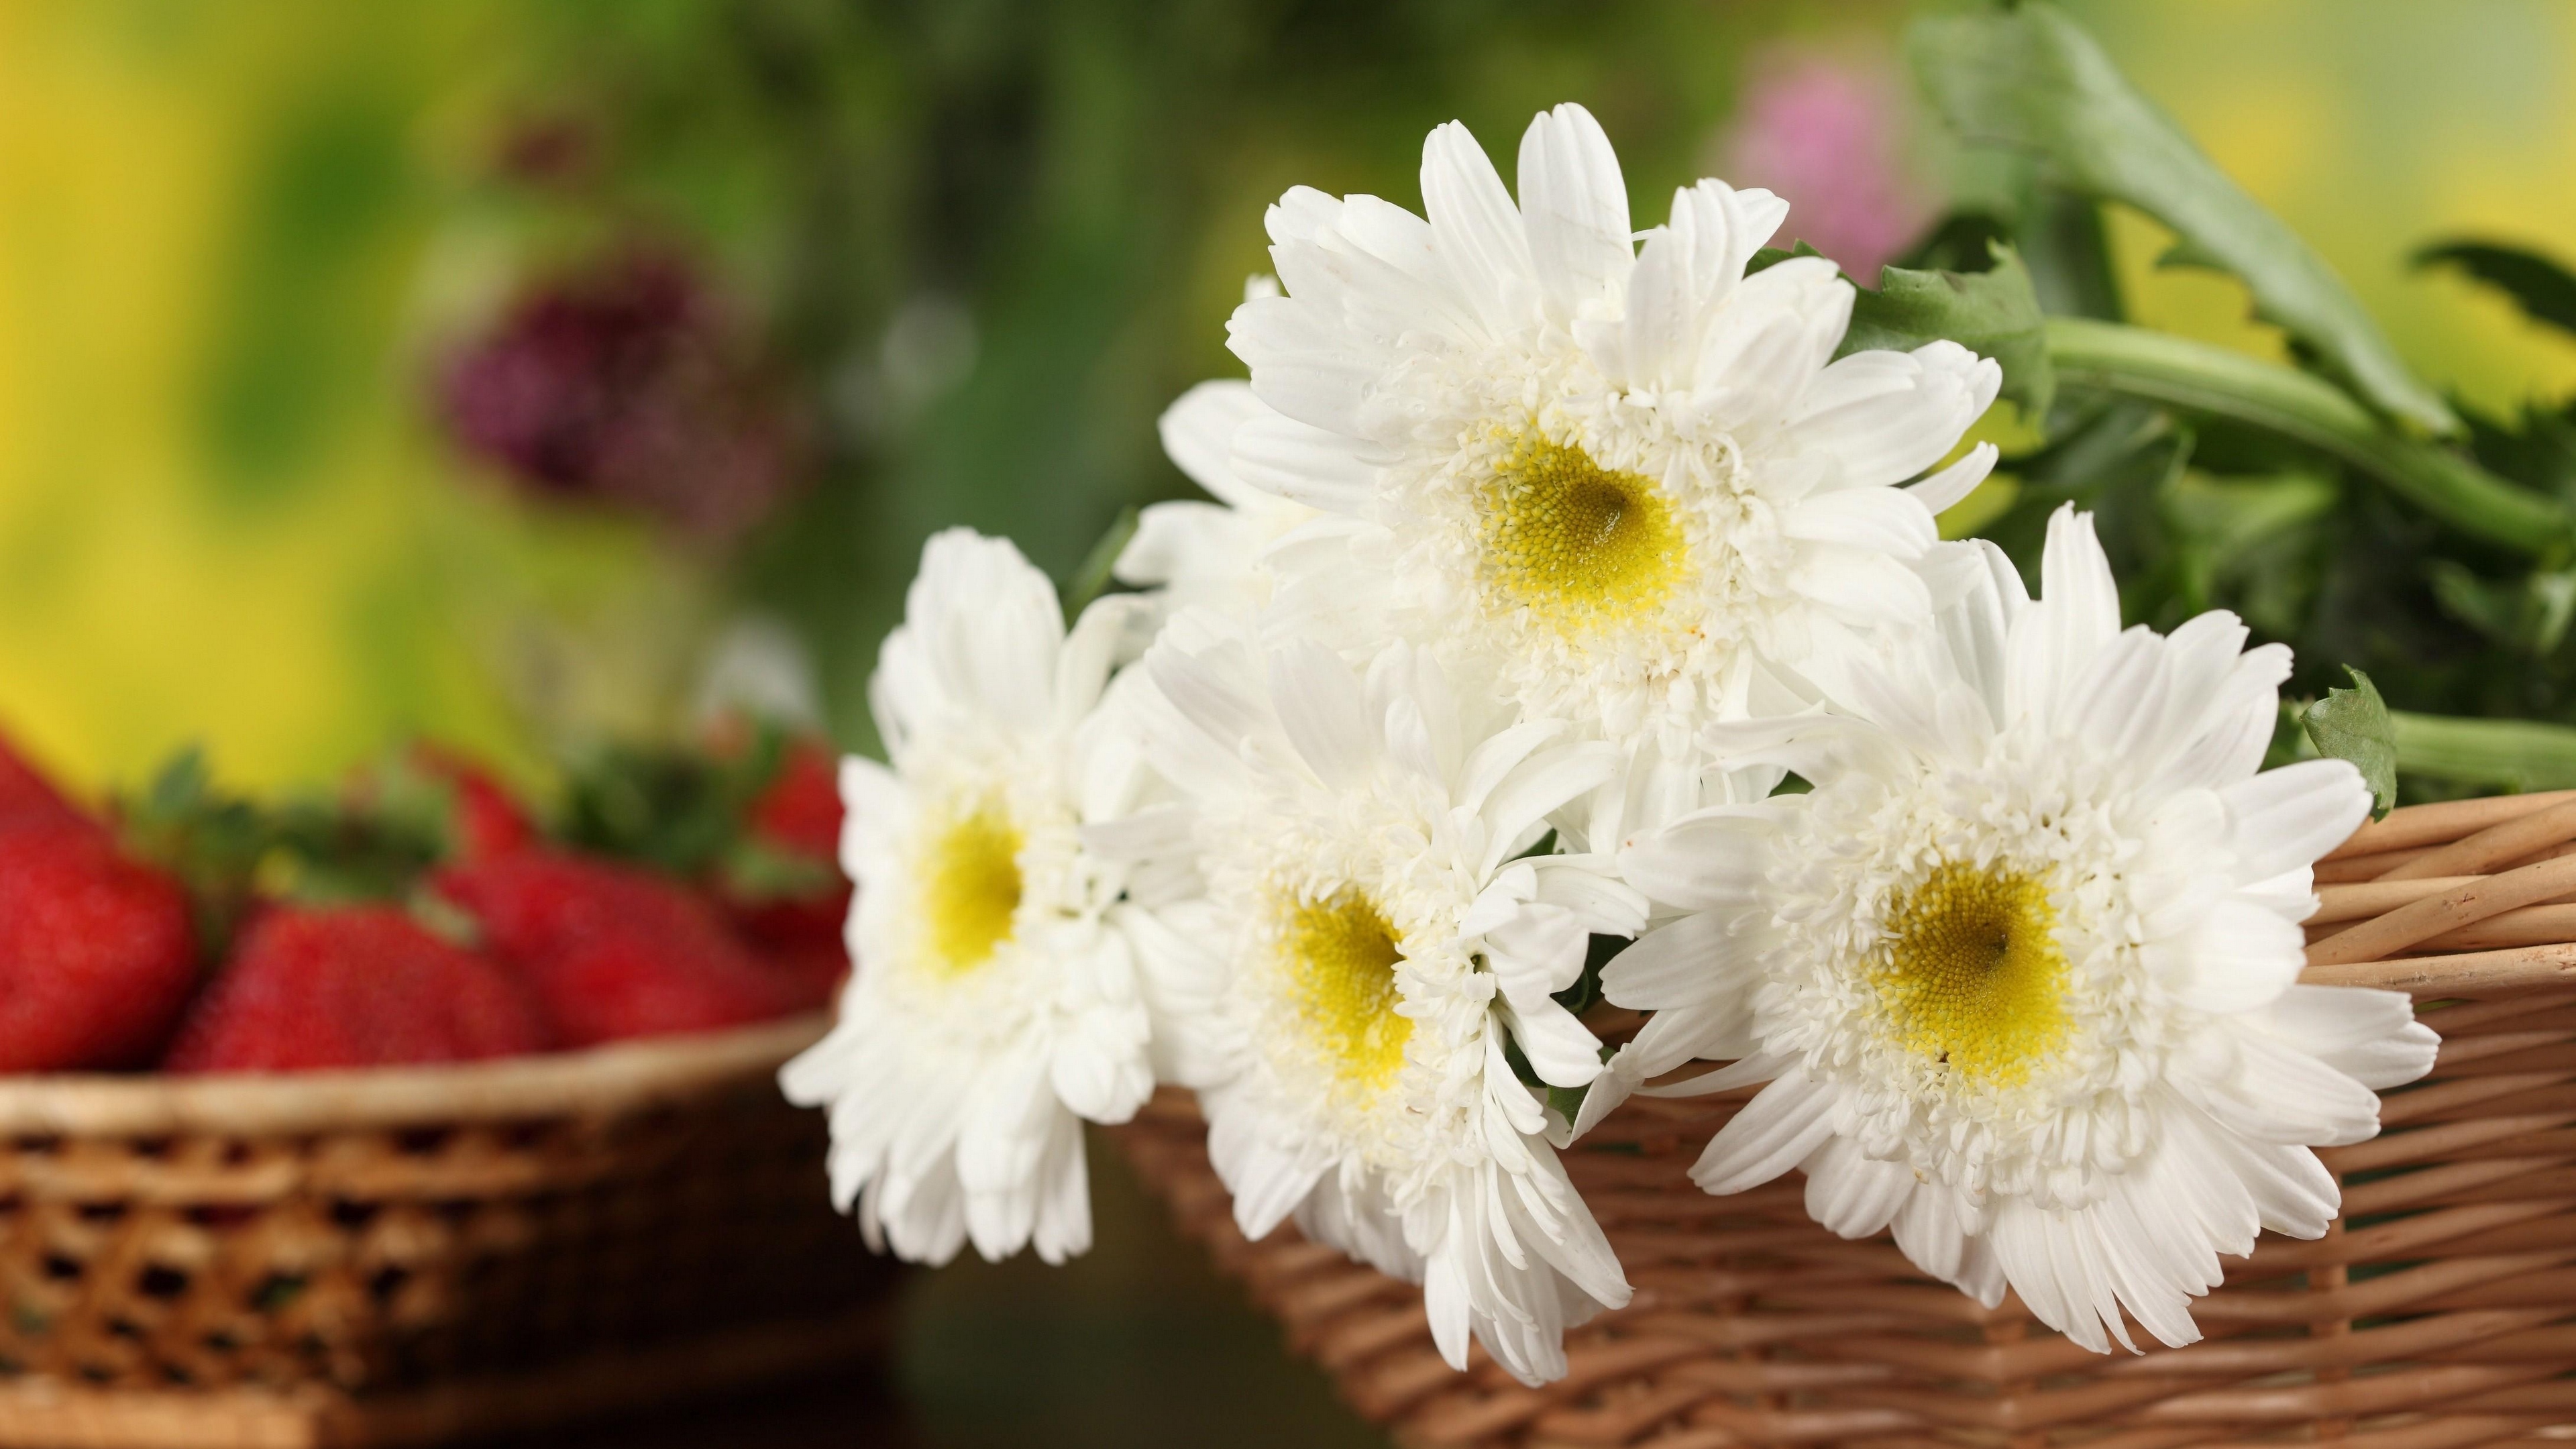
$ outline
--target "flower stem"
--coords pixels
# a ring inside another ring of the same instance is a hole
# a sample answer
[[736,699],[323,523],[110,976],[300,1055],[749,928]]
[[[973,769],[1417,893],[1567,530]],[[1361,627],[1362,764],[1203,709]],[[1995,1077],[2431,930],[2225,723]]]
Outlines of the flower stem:
[[2576,517],[2554,499],[2496,477],[2450,448],[2395,436],[2347,393],[2312,375],[2216,346],[2141,328],[2074,317],[2050,317],[2046,324],[2050,359],[2061,380],[2245,422],[2314,447],[2371,476],[2450,525],[2480,538],[2531,554],[2542,554],[2576,541]]
[[2437,776],[2457,782],[2526,790],[2576,788],[2576,727],[2530,720],[2463,718],[2391,711],[2399,772]]

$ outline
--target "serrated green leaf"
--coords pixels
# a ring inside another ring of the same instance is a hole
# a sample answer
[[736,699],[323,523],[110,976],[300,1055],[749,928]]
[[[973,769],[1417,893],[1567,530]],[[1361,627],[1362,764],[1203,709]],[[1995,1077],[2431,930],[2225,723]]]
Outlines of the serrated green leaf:
[[1909,351],[1935,340],[1949,339],[1998,362],[2003,370],[2002,395],[2015,401],[2032,417],[2045,416],[2056,391],[2043,314],[2027,270],[2011,247],[1991,240],[1987,245],[1992,267],[1982,272],[1882,268],[1880,289],[1859,291],[1850,324],[1836,357],[1871,349]]
[[2456,241],[2426,246],[2415,253],[2411,261],[2418,269],[2448,264],[2456,266],[2473,278],[2506,292],[2529,317],[2565,330],[2576,331],[2576,276],[2550,259],[2526,250],[2495,243]]
[[2373,819],[2384,817],[2395,804],[2397,753],[2395,726],[2386,705],[2367,674],[2346,665],[2346,672],[2355,683],[2352,689],[2330,689],[2325,698],[2306,710],[2301,724],[2321,755],[2347,760],[2356,766],[2373,797]]
[[1815,257],[1823,255],[1807,242],[1801,240],[1786,248],[1766,246],[1758,249],[1748,261],[1745,275],[1751,276],[1783,261],[1801,257]]
[[2170,118],[2135,90],[2081,26],[2052,5],[2031,0],[2009,11],[1927,16],[1914,25],[1908,44],[1918,77],[1937,112],[1968,141],[2012,148],[2036,156],[2050,180],[2092,195],[2125,202],[2155,217],[2183,240],[2169,260],[2215,266],[2239,276],[2253,294],[2257,314],[2284,327],[2313,352],[2323,366],[2381,412],[2424,431],[2449,435],[2460,425],[2448,406],[2406,368],[2376,324],[2324,260],[2209,161]]

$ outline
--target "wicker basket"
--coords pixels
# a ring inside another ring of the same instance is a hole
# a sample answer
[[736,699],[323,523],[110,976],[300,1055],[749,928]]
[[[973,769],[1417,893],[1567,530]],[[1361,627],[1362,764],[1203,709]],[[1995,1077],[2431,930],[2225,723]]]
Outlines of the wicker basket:
[[0,1079],[0,1447],[60,1449],[406,1444],[536,1426],[865,1356],[885,1335],[889,1274],[825,1200],[821,1117],[786,1105],[771,1079],[778,1064],[823,1031],[818,1017],[731,1031],[484,1064],[275,1077],[141,1078],[79,1077]]
[[1915,1272],[1887,1239],[1845,1243],[1807,1219],[1799,1174],[1733,1197],[1707,1197],[1685,1175],[1698,1150],[1749,1094],[1686,1100],[1631,1099],[1565,1158],[1629,1274],[1635,1301],[1568,1335],[1569,1377],[1539,1390],[1518,1386],[1478,1351],[1468,1374],[1452,1373],[1434,1350],[1418,1292],[1283,1229],[1255,1244],[1237,1234],[1188,1097],[1166,1092],[1122,1136],[1129,1157],[1179,1217],[1330,1372],[1353,1407],[1409,1445],[1541,1446],[1946,1445],[2135,1449],[2327,1439],[2378,1449],[2576,1442],[2576,941],[2576,791],[2412,807],[2364,828],[2324,864],[2307,981],[2406,989],[2445,1041],[2431,1079],[2387,1094],[2380,1138],[2321,1154],[2344,1185],[2344,1219],[2320,1242],[2265,1238],[2195,1310],[2206,1340],[2184,1349],[2098,1356],[2040,1326],[2012,1296],[1994,1311]]

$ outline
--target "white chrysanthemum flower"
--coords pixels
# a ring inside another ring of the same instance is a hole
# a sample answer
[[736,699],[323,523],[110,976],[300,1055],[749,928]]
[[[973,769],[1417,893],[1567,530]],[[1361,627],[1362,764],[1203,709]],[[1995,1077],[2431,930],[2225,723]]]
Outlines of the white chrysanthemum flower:
[[[1363,682],[1334,652],[1308,640],[1256,646],[1248,623],[1193,612],[1177,618],[1140,666],[1154,687],[1138,696],[1152,761],[1190,804],[1161,823],[1189,830],[1206,893],[1192,910],[1163,913],[1201,942],[1207,965],[1192,1023],[1207,1064],[1198,1078],[1214,1166],[1234,1194],[1237,1224],[1256,1240],[1292,1214],[1302,1230],[1392,1274],[1422,1283],[1434,1337],[1449,1362],[1464,1367],[1470,1331],[1510,1372],[1532,1383],[1564,1374],[1563,1327],[1630,1296],[1615,1256],[1545,1140],[1545,1110],[1509,1064],[1513,1046],[1547,1084],[1579,1086],[1600,1072],[1599,1042],[1553,998],[1583,973],[1590,934],[1633,934],[1646,908],[1603,856],[1534,855],[1550,813],[1604,781],[1617,762],[1609,744],[1566,741],[1562,723],[1512,723],[1452,684],[1427,653],[1399,643],[1377,655]],[[1123,828],[1131,842],[1152,834],[1140,821]]]
[[1682,1090],[1770,1082],[1711,1142],[1692,1174],[1711,1193],[1736,1192],[1803,1167],[1810,1214],[1847,1238],[1888,1228],[1912,1262],[1993,1306],[2009,1283],[2038,1318],[2095,1350],[2131,1342],[2121,1310],[2169,1345],[2197,1339],[2188,1301],[2222,1280],[2218,1255],[2250,1253],[2258,1228],[2315,1239],[2338,1211],[2338,1186],[2310,1149],[2374,1136],[2380,1089],[2427,1072],[2438,1043],[2401,993],[2298,985],[2313,861],[2351,834],[2371,805],[2357,771],[2339,759],[2260,772],[2290,660],[2279,644],[2241,653],[2247,632],[2231,614],[2205,613],[2167,636],[2119,626],[2118,594],[2087,517],[2066,509],[2049,526],[2042,601],[2029,601],[2010,563],[1986,545],[1989,582],[1944,616],[1937,644],[1854,663],[1827,687],[1834,712],[1718,728],[1720,757],[1768,759],[1817,782],[1812,793],[1703,812],[1629,844],[1622,869],[1654,899],[1693,912],[1648,934],[1604,970],[1610,1000],[1657,1013],[1584,1105],[1585,1126],[1636,1080],[1699,1058],[1740,1060]]
[[1430,133],[1421,173],[1427,220],[1377,198],[1292,189],[1267,216],[1283,296],[1247,300],[1229,330],[1267,408],[1236,429],[1232,463],[1242,481],[1371,525],[1334,552],[1302,550],[1297,566],[1326,570],[1313,591],[1467,660],[1533,717],[1565,718],[1626,746],[1647,740],[1678,759],[1706,719],[1743,715],[1759,662],[1791,667],[1879,628],[1922,624],[1940,600],[1923,567],[1936,542],[1935,515],[1982,480],[1995,455],[1987,446],[1909,490],[1895,487],[1938,463],[1997,394],[1999,368],[1951,342],[1835,358],[1855,292],[1824,258],[1789,258],[1747,277],[1745,268],[1788,213],[1780,198],[1710,180],[1677,192],[1668,224],[1633,238],[1618,161],[1593,117],[1571,104],[1536,118],[1521,146],[1517,205],[1475,140],[1455,122]]
[[918,1261],[946,1262],[967,1238],[995,1260],[1031,1243],[1051,1263],[1088,1249],[1091,1231],[1081,1121],[1124,1122],[1150,1092],[1149,1025],[1136,963],[1137,908],[1121,899],[1130,868],[1084,847],[1082,825],[1133,812],[1150,777],[1103,686],[1140,606],[1130,597],[1095,603],[1068,636],[1053,586],[1007,542],[958,529],[931,538],[908,596],[906,622],[886,638],[870,697],[892,769],[856,757],[843,761],[841,787],[848,809],[841,859],[857,886],[847,937],[858,970],[844,990],[834,1031],[780,1072],[789,1099],[830,1109],[832,1195],[845,1211],[855,1202],[870,1242]]
[[1318,516],[1309,507],[1245,485],[1234,475],[1229,458],[1234,433],[1245,421],[1266,412],[1245,381],[1213,380],[1195,385],[1165,411],[1158,423],[1161,439],[1173,464],[1217,501],[1177,500],[1151,504],[1141,511],[1136,532],[1117,558],[1112,575],[1124,584],[1156,590],[1168,610],[1199,606],[1237,613],[1257,609],[1268,601],[1271,582],[1261,566],[1264,553],[1284,536]]

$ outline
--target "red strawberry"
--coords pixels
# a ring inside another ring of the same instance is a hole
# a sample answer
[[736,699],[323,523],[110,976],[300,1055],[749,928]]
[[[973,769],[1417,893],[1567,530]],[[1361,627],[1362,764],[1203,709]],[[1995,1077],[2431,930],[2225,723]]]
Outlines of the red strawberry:
[[790,891],[749,891],[739,869],[723,891],[737,927],[777,966],[803,984],[807,1004],[820,1005],[850,969],[843,934],[853,889],[837,862],[844,812],[837,785],[835,756],[827,745],[809,737],[788,742],[771,782],[745,812],[745,830],[752,843],[807,868],[796,873],[817,883]]
[[560,1038],[569,1045],[715,1029],[774,1017],[801,1004],[799,992],[749,952],[710,903],[670,877],[608,861],[530,850],[443,871],[436,888],[482,923],[490,952],[520,973],[548,1009]]
[[283,907],[263,912],[242,932],[226,965],[189,1014],[164,1065],[169,1072],[288,1071],[482,1059],[544,1050],[549,1040],[539,1012],[523,984],[491,961],[439,938],[397,907],[368,905],[318,909]]
[[830,863],[837,860],[845,811],[838,789],[836,756],[827,743],[806,736],[786,743],[774,776],[749,807],[747,824],[754,837],[778,849]]
[[524,848],[535,842],[537,832],[515,797],[487,770],[454,751],[424,743],[414,745],[410,753],[413,764],[450,784],[456,794],[450,823],[452,846],[456,858],[472,862]]
[[69,820],[87,820],[48,777],[37,769],[7,740],[0,738],[0,821],[30,815]]
[[160,1045],[196,982],[197,954],[188,898],[176,880],[122,856],[105,831],[67,812],[59,817],[36,812],[0,825],[0,1073],[123,1067],[147,1060]]
[[442,859],[471,862],[524,848],[534,843],[539,833],[513,794],[488,770],[455,750],[427,742],[415,742],[394,756],[362,771],[352,780],[349,799],[361,815],[383,816],[407,824],[440,843]]

